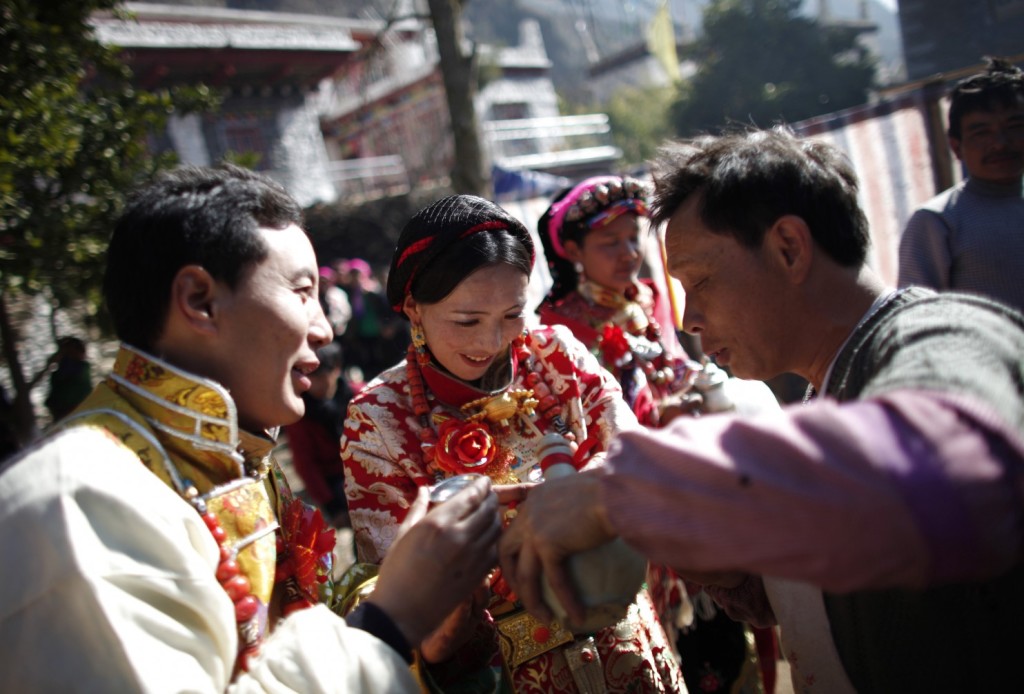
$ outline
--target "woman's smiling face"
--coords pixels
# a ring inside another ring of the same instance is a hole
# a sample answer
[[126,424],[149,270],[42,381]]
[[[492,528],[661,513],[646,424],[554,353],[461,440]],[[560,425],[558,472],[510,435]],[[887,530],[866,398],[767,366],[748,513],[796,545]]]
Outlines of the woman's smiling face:
[[496,360],[504,356],[512,340],[522,332],[525,325],[525,311],[529,277],[519,269],[507,264],[484,266],[472,273],[441,301],[432,304],[418,303],[408,295],[402,308],[410,320],[422,326],[427,345],[437,362],[455,376],[467,382],[473,382],[481,378]]

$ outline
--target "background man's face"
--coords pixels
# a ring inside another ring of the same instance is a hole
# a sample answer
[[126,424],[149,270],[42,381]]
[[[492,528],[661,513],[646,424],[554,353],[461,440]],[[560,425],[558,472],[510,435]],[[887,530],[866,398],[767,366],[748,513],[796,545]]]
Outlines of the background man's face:
[[1024,102],[1019,102],[1014,106],[999,106],[991,110],[974,111],[964,114],[961,123],[960,138],[950,138],[951,148],[973,178],[1000,183],[1011,183],[1019,180],[1024,173]]

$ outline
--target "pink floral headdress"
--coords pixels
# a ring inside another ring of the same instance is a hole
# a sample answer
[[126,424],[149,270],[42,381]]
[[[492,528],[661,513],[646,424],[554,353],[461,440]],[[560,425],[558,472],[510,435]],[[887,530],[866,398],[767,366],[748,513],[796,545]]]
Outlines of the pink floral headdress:
[[586,179],[578,184],[565,196],[553,204],[547,230],[552,247],[560,257],[567,258],[562,240],[564,224],[584,222],[591,229],[607,225],[627,211],[642,216],[648,216],[647,200],[648,188],[643,182],[629,177],[609,176],[599,176]]

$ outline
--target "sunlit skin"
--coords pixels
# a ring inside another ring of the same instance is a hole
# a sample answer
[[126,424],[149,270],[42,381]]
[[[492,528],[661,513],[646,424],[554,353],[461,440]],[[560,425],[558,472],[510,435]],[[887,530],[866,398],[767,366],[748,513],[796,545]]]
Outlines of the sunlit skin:
[[787,342],[785,298],[789,290],[785,277],[771,260],[770,250],[764,246],[752,249],[741,245],[734,236],[711,232],[699,217],[700,194],[687,199],[670,218],[666,232],[666,247],[670,274],[680,281],[685,292],[684,331],[700,336],[704,352],[719,364],[730,367],[737,377],[752,379],[766,379],[783,372],[789,364],[785,356]]
[[312,386],[309,375],[319,365],[315,350],[332,340],[332,332],[318,300],[318,270],[314,251],[304,231],[296,225],[282,229],[260,229],[269,251],[268,257],[245,272],[234,290],[221,282],[216,283],[216,307],[217,330],[216,354],[205,354],[203,372],[229,390],[238,410],[239,425],[244,429],[256,432],[297,421],[304,414],[305,406],[301,396]]
[[410,320],[422,326],[428,346],[436,361],[454,376],[469,383],[476,383],[495,362],[506,355],[511,341],[524,330],[529,277],[519,269],[507,264],[497,264],[478,269],[461,282],[447,297],[434,304],[418,303],[408,295],[402,308]]
[[996,183],[1018,183],[1024,173],[1024,101],[1012,107],[999,106],[991,110],[971,111],[961,118],[960,138],[950,137],[950,146],[972,177]]
[[604,226],[591,230],[580,242],[568,241],[564,244],[569,261],[582,264],[587,279],[619,292],[624,292],[637,281],[643,258],[644,224],[636,214],[626,213]]

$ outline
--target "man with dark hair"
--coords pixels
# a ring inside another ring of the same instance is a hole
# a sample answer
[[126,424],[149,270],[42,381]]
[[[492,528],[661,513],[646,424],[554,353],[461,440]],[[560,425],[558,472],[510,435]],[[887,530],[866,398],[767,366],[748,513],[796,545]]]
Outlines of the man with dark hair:
[[0,691],[286,691],[416,691],[411,650],[478,587],[497,559],[493,546],[500,529],[495,496],[481,482],[427,514],[427,496],[418,498],[369,597],[335,593],[330,571],[334,537],[320,515],[292,496],[272,454],[277,428],[300,419],[319,349],[333,337],[317,298],[317,262],[295,201],[274,181],[234,166],[181,169],[166,174],[132,198],[111,238],[104,286],[105,298],[122,344],[112,372],[52,435],[0,471]]
[[624,431],[610,451],[606,467],[529,488],[499,488],[503,502],[518,501],[517,516],[498,544],[503,574],[527,607],[542,619],[552,614],[541,598],[541,571],[574,620],[583,615],[562,563],[568,556],[620,536],[651,559],[699,582],[732,615],[764,626],[778,622],[798,692],[907,692],[1024,691],[1014,635],[1024,615],[1024,317],[990,299],[914,288],[890,291],[865,264],[868,236],[852,169],[836,149],[777,130],[702,139],[663,151],[651,217],[666,222],[667,267],[685,288],[684,330],[699,335],[708,354],[742,378],[765,379],[787,371],[809,380],[808,404],[745,419],[729,415],[676,421],[662,431]]
[[920,285],[942,290],[951,289],[987,295],[1024,312],[1024,282],[1019,280],[1024,267],[1024,111],[1024,72],[1002,59],[990,59],[987,70],[960,81],[950,92],[949,145],[968,173],[965,181],[941,193],[913,214],[900,240],[899,286]]

